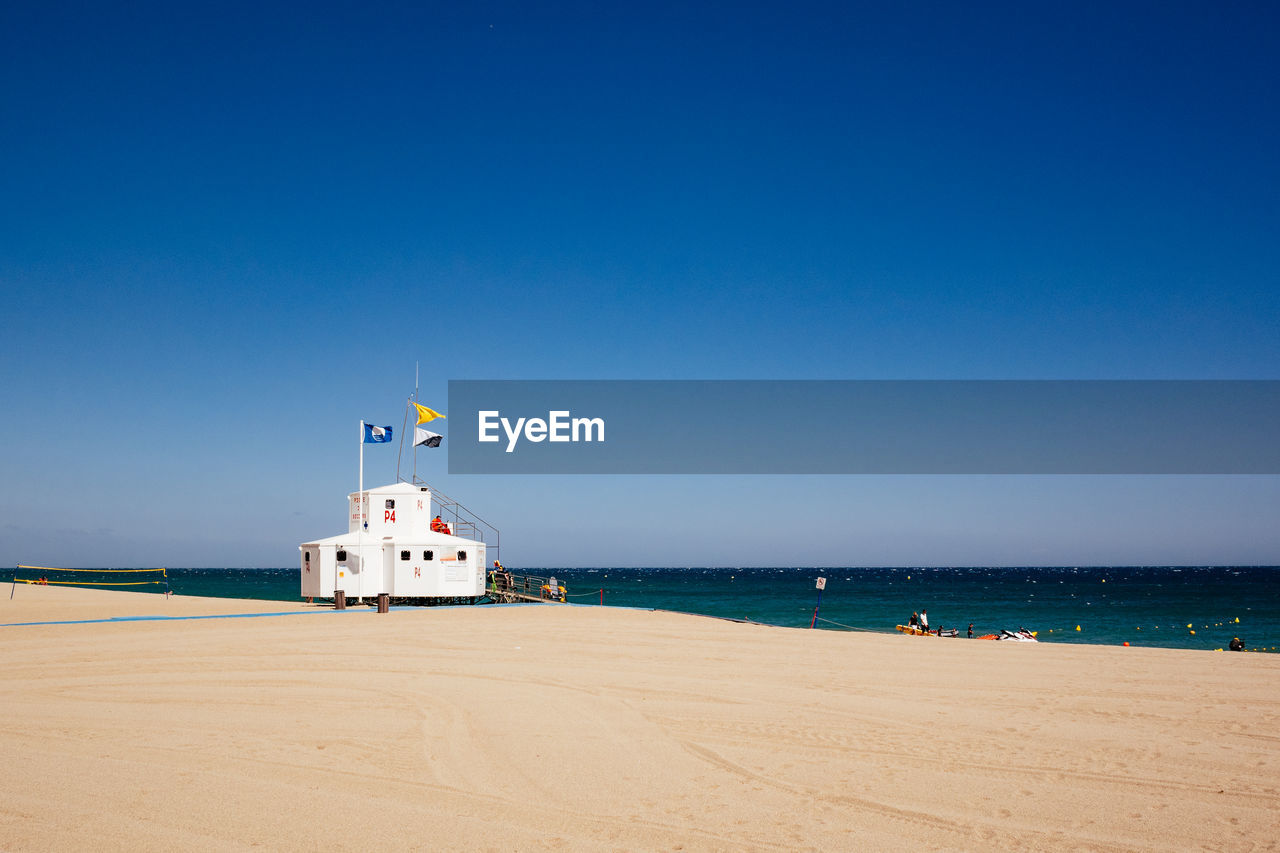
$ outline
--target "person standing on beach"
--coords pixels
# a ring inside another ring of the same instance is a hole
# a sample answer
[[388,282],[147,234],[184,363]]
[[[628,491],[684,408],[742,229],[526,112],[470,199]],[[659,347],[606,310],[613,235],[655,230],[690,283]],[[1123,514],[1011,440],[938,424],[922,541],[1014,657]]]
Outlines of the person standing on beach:
[[968,628],[968,633],[967,631],[968,638],[972,638],[974,633],[973,628],[973,623],[969,623]]
[[922,609],[919,615],[919,620],[920,626],[926,634],[928,632],[928,627],[927,612]]

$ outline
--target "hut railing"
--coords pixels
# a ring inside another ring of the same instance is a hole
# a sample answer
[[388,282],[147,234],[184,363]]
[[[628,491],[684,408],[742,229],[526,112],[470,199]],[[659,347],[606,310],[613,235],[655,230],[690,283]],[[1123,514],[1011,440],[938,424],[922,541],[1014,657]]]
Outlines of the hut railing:
[[[526,574],[502,573],[490,571],[488,575],[487,589],[492,593],[502,594],[506,593],[524,597],[543,598],[542,588],[549,584],[550,578]],[[557,585],[563,585],[557,578]]]

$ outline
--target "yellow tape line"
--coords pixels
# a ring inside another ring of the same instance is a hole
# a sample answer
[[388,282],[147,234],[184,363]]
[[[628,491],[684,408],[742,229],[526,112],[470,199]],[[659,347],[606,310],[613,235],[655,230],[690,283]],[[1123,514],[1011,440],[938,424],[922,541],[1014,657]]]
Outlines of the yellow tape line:
[[159,584],[163,581],[123,582],[105,582],[101,583],[89,582],[49,581],[43,581],[32,579],[23,579],[15,578],[13,582],[20,582],[31,585],[75,585],[98,586],[127,586]]
[[51,571],[66,572],[121,573],[154,572],[166,572],[166,569],[162,568],[124,569],[76,569],[23,565],[18,565],[17,569],[25,569]]

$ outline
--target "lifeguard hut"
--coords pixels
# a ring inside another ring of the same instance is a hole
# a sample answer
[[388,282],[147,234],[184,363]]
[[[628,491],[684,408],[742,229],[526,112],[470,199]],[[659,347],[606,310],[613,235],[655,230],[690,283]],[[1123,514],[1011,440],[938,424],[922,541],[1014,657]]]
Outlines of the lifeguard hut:
[[[300,544],[301,595],[308,598],[334,598],[339,590],[348,598],[371,598],[385,593],[392,598],[427,604],[475,601],[485,594],[486,565],[490,550],[496,553],[497,530],[425,484],[402,482],[348,494],[348,533]],[[448,533],[432,530],[431,520],[437,515],[447,516]],[[486,532],[493,540],[492,550],[484,538]]]

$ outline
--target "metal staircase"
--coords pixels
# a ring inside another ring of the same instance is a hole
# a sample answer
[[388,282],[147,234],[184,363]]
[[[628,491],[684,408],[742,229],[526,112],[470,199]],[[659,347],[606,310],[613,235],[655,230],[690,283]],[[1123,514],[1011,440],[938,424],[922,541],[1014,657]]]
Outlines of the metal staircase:
[[441,492],[415,475],[412,481],[412,485],[429,488],[434,514],[439,516],[449,525],[451,534],[485,543],[488,561],[500,560],[500,533],[498,529],[461,504]]

